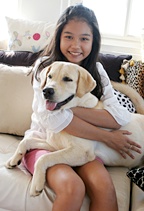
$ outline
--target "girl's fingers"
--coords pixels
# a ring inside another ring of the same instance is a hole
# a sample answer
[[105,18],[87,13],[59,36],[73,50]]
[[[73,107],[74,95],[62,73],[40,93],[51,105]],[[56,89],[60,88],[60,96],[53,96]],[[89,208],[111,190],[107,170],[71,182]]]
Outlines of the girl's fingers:
[[138,148],[142,148],[140,147],[136,147],[138,146],[131,145],[130,151],[131,150],[132,150],[140,154],[141,154],[141,150]]
[[127,151],[127,155],[133,159],[135,158],[133,154],[129,151]]
[[[118,151],[125,160],[127,157],[128,156],[132,158],[133,159],[135,158],[133,154],[133,152],[137,152],[137,153],[141,154],[141,145],[140,145],[137,143],[133,141],[128,137],[126,137],[122,142],[119,146],[119,151],[117,147],[117,149]],[[124,135],[128,135],[132,134],[132,133],[126,130],[120,130],[120,132]]]
[[125,130],[121,130],[122,134],[125,135],[131,135],[132,133],[132,132]]
[[125,155],[124,151],[120,150],[119,152],[124,159],[126,159],[126,153]]
[[126,151],[127,150],[123,151],[125,150],[120,150],[121,157],[122,156],[125,160],[127,157],[127,155],[133,159],[135,158],[133,154],[129,151],[128,150]]
[[137,143],[130,140],[126,142],[130,145],[131,148],[134,146],[138,148],[142,148],[140,147],[142,146]]
[[134,151],[140,154],[141,154],[141,150],[139,149],[140,148],[134,145],[130,145],[129,147],[124,147],[121,151],[120,149],[120,153],[124,159],[126,159],[127,155],[133,159],[136,157],[132,154],[132,151]]

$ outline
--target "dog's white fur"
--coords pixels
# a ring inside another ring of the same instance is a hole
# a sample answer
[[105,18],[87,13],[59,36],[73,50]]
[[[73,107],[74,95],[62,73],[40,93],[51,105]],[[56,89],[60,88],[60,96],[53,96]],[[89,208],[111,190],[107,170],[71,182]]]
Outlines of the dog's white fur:
[[[18,165],[27,150],[37,148],[42,149],[46,149],[52,151],[52,153],[49,153],[40,157],[36,163],[30,191],[31,195],[35,196],[40,194],[44,187],[46,169],[51,166],[62,163],[67,164],[71,166],[79,166],[84,164],[87,162],[94,160],[96,156],[102,159],[105,164],[109,166],[122,166],[133,167],[139,165],[142,161],[144,150],[144,116],[140,114],[132,114],[132,121],[124,127],[121,127],[121,130],[125,130],[132,131],[132,134],[128,137],[142,146],[142,154],[137,153],[134,151],[132,152],[135,157],[135,159],[130,158],[129,156],[125,159],[118,153],[114,150],[105,145],[104,143],[90,140],[86,140],[70,135],[63,131],[59,133],[51,133],[47,130],[47,140],[43,140],[36,138],[24,138],[20,143],[15,153],[6,164],[6,168],[12,168]],[[95,108],[101,108],[103,107],[101,102],[98,102],[98,99],[89,93],[92,91],[96,84],[94,80],[88,72],[83,68],[77,65],[65,62],[56,62],[51,65],[43,70],[40,75],[42,89],[49,87],[53,88],[55,93],[53,100],[56,102],[60,102],[68,98],[71,94],[75,95],[73,99],[61,108],[62,109],[78,106],[86,107],[91,108],[97,105],[99,106]]]

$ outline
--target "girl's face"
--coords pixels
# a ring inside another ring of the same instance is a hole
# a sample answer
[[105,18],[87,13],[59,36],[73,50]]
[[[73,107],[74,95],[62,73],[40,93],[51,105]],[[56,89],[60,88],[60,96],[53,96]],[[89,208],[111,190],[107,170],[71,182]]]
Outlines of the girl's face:
[[70,62],[80,65],[83,60],[90,54],[92,47],[93,39],[93,35],[92,31],[90,27],[85,21],[77,20],[72,20],[68,22],[63,29],[60,39],[60,49],[62,53],[67,59]]

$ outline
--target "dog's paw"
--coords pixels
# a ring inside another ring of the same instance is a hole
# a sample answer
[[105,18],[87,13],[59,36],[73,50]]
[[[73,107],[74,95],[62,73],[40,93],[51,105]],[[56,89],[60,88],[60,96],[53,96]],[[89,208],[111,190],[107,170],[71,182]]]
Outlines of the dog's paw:
[[44,188],[45,182],[45,174],[39,173],[37,171],[37,174],[34,173],[32,180],[32,183],[30,189],[30,196],[35,196],[33,197],[40,195],[42,192]]
[[10,169],[14,168],[18,165],[20,165],[22,157],[21,159],[21,156],[16,156],[18,157],[13,157],[8,160],[5,165],[6,168]]
[[11,169],[15,167],[16,166],[11,166],[11,160],[10,160],[6,162],[5,165],[6,168]]

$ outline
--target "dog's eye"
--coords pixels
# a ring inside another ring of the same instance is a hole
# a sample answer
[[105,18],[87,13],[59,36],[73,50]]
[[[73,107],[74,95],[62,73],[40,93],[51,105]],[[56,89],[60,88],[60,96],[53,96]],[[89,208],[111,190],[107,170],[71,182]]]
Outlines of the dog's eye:
[[48,78],[51,79],[52,77],[52,75],[48,75]]
[[72,79],[66,76],[63,78],[63,81],[69,82],[67,81],[74,81]]

